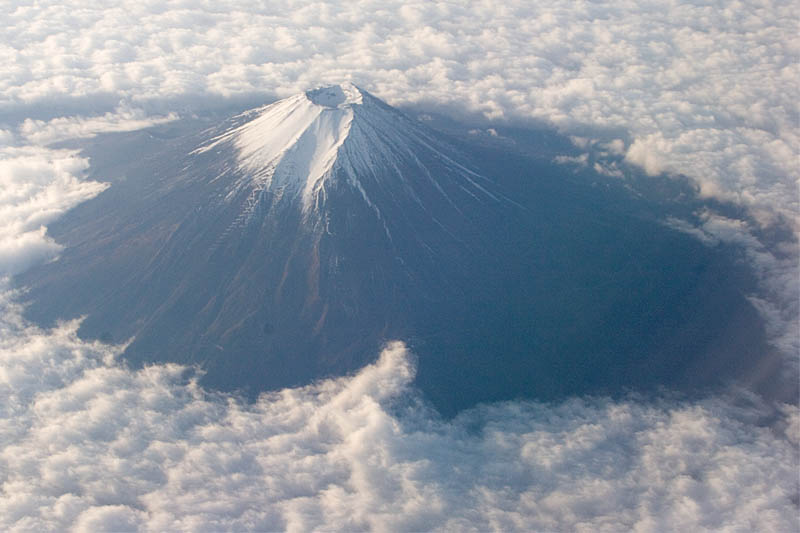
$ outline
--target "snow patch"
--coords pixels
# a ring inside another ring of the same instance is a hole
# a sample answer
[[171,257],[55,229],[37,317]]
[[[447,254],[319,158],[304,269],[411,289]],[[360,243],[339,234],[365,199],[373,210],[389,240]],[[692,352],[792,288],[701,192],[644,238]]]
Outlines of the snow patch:
[[256,110],[257,117],[221,135],[199,151],[205,151],[223,142],[230,142],[237,150],[240,169],[252,177],[256,189],[285,187],[301,194],[304,213],[314,206],[314,192],[332,168],[339,148],[347,137],[353,117],[352,105],[358,105],[361,101],[361,94],[357,87],[348,85],[320,88],[285,99]]
[[[417,124],[351,83],[317,88],[239,115],[239,125],[217,137],[195,152],[204,152],[222,143],[228,143],[236,149],[238,170],[243,173],[254,191],[272,190],[301,200],[303,214],[308,215],[324,204],[319,197],[324,193],[326,182],[336,174],[354,189],[385,225],[380,209],[372,200],[364,180],[378,182],[393,179],[414,197],[414,187],[400,169],[412,167],[414,176],[426,176],[450,204],[455,205],[432,176],[442,170],[451,178],[457,178],[473,191],[469,194],[499,200],[476,181],[480,176],[447,155],[448,149]],[[443,168],[433,174],[416,155],[422,151]]]

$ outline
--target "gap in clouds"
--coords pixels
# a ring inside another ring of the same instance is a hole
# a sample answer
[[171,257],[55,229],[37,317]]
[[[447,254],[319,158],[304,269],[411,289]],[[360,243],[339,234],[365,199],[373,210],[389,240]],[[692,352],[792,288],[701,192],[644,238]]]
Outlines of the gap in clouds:
[[[739,278],[740,286],[767,323],[771,340],[789,362],[780,386],[774,386],[773,379],[783,363],[777,355],[766,350],[752,378],[759,391],[785,400],[797,397],[797,389],[793,375],[797,366],[792,345],[797,343],[796,323],[798,311],[790,295],[797,290],[791,275],[798,269],[791,251],[791,231],[785,230],[782,236],[789,239],[780,242],[786,250],[779,254],[780,247],[768,248],[750,234],[761,227],[748,218],[746,208],[734,204],[698,197],[697,190],[691,179],[665,175],[647,176],[627,163],[623,157],[625,141],[619,138],[606,142],[585,138],[563,136],[541,124],[536,129],[507,126],[503,124],[483,121],[478,116],[467,122],[415,108],[407,108],[406,112],[429,125],[470,143],[486,147],[490,151],[495,147],[513,151],[544,164],[554,161],[563,163],[563,179],[591,184],[597,196],[617,203],[622,197],[635,199],[622,209],[645,213],[648,218],[661,219],[665,225],[692,235],[711,248],[741,257],[737,260],[750,262],[762,286],[756,287],[748,277]],[[158,145],[164,139],[177,137],[213,124],[229,103],[218,100],[207,115],[178,120],[168,115],[149,117],[138,111],[127,111],[95,117],[73,117],[29,124],[27,132],[30,139],[52,139],[100,134],[104,132],[135,130],[144,123],[155,125],[145,130],[118,134],[103,134],[93,140],[91,177],[108,182],[124,178],[125,157],[134,160],[147,151],[135,142],[125,149],[121,160],[117,144],[120,137],[138,139],[146,145]],[[721,226],[708,223],[725,219],[735,223],[722,238],[708,236],[708,232]],[[54,146],[76,149],[87,146],[85,141],[74,139],[60,142]],[[769,228],[760,230],[762,237],[770,232]],[[513,193],[525,195],[525,190]]]
[[[475,159],[491,162],[494,148],[510,149],[521,154],[520,164],[536,183],[527,188],[525,181],[517,180],[510,194],[519,200],[530,197],[534,207],[537,195],[547,194],[549,182],[560,188],[565,181],[585,199],[572,199],[603,209],[607,207],[643,222],[660,224],[667,216],[693,217],[696,210],[709,206],[709,200],[697,198],[696,190],[688,181],[662,176],[646,176],[611,153],[612,149],[581,159],[586,153],[574,140],[542,127],[535,129],[509,128],[499,124],[466,124],[450,119],[441,129],[470,144]],[[708,379],[721,386],[737,368],[757,367],[752,373],[740,372],[737,376],[761,392],[772,394],[786,401],[795,397],[791,375],[778,387],[773,381],[782,364],[780,355],[764,344],[764,333],[755,311],[737,292],[757,293],[758,289],[751,274],[737,262],[737,245],[716,243],[711,253],[721,260],[713,262],[717,267],[730,261],[731,267],[722,271],[746,310],[734,328],[748,332],[745,349],[723,338],[711,348],[720,352],[725,363],[716,362],[716,366],[693,365],[688,354],[674,358],[660,345],[650,345],[653,354],[650,360],[655,369],[643,363],[637,367],[620,369],[627,376],[660,386],[697,389],[696,382]],[[108,207],[108,202],[123,202],[131,190],[112,186],[117,180],[137,181],[135,164],[152,150],[163,146],[165,140],[201,130],[216,119],[207,116],[173,121],[140,131],[101,134],[90,140],[67,141],[57,145],[75,149],[83,147],[85,156],[91,156],[90,178],[113,183],[111,188],[104,196],[114,197],[105,204],[99,201],[84,205],[51,226],[51,233],[67,244],[74,237],[80,241],[84,232],[70,233],[70,223],[102,216],[104,212],[116,212],[118,208]],[[48,299],[46,290],[31,307],[30,315],[42,324],[51,324],[54,320],[94,313],[93,307],[75,309],[75,299],[61,299],[67,306]],[[516,391],[504,395],[502,390],[495,390],[493,399],[523,396],[549,400],[566,395],[586,393],[580,387],[581,379],[567,393],[555,385],[537,380],[537,386],[527,388],[535,392]],[[596,378],[581,365],[585,382],[593,393],[616,394],[625,386],[627,378],[619,378],[606,369],[598,369],[597,375],[609,377],[620,386],[611,386],[602,378]],[[447,371],[447,364],[436,366],[429,357],[419,380],[427,380],[429,387]],[[80,335],[119,342],[127,340],[127,334],[112,336],[107,329],[88,329],[85,322]],[[446,120],[423,111],[413,111],[426,124],[437,128]],[[600,163],[607,165],[618,163],[616,170],[625,174],[621,177],[605,175],[596,171],[593,166]],[[667,373],[670,359],[677,359],[695,370],[685,373]],[[443,352],[443,360],[455,363],[463,353],[458,347]],[[564,152],[581,163],[557,165],[553,164]],[[744,214],[742,208],[718,202],[719,209],[727,206],[732,216]],[[453,410],[446,397],[439,397],[437,403],[440,408]],[[712,291],[705,296],[717,302],[723,299]],[[619,283],[627,282],[613,276],[607,271],[606,279]],[[415,349],[424,350],[414,339],[407,339]],[[693,243],[684,241],[678,248],[691,249]],[[659,265],[651,262],[648,267],[659,273]],[[758,363],[753,363],[755,356],[741,356],[758,352]],[[639,317],[632,315],[626,319],[636,321]],[[720,309],[713,304],[703,309]],[[705,257],[705,251],[700,248],[697,252]],[[685,272],[694,279],[696,272]],[[732,296],[727,288],[723,297]],[[557,368],[569,368],[556,362]],[[622,268],[630,268],[624,260]],[[211,374],[205,383],[212,383]],[[664,242],[672,243],[674,239],[668,238]],[[83,294],[94,294],[87,289]],[[592,330],[592,335],[603,335]],[[374,356],[370,351],[365,358]]]
[[[17,294],[4,290],[0,302],[0,528],[8,530],[290,530],[508,530],[643,531],[726,529],[781,531],[797,528],[800,415],[797,406],[772,406],[747,393],[698,400],[577,398],[554,404],[515,402],[481,406],[446,423],[424,406],[410,384],[414,374],[413,358],[402,344],[390,344],[376,363],[351,376],[268,394],[253,403],[201,389],[192,370],[176,365],[156,365],[133,371],[118,360],[121,348],[79,339],[75,321],[44,330],[23,320]],[[85,181],[86,162],[75,152],[37,148],[8,154],[3,164],[15,165],[14,196],[4,196],[1,210],[16,229],[31,220],[50,223],[58,214],[102,190],[102,184]],[[2,265],[8,272],[21,255],[11,254]],[[170,133],[174,123],[156,127]]]

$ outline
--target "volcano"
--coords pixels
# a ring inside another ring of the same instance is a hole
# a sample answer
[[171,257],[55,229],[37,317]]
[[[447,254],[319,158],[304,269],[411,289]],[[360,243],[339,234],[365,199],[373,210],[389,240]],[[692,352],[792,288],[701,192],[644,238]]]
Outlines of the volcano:
[[632,198],[610,200],[574,180],[566,180],[518,156],[474,146],[429,128],[350,83],[311,90],[235,116],[197,133],[166,139],[153,132],[108,136],[84,149],[94,162],[104,160],[103,152],[114,151],[113,165],[94,164],[94,178],[111,182],[110,189],[66,215],[50,232],[65,248],[59,260],[33,269],[18,279],[28,290],[28,317],[41,323],[82,316],[81,336],[129,344],[124,355],[131,364],[168,361],[201,365],[208,386],[252,394],[351,372],[368,362],[388,339],[405,339],[419,356],[418,385],[443,413],[484,401],[522,397],[549,399],[574,393],[604,393],[660,385],[702,388],[739,374],[765,350],[763,327],[741,289],[741,277],[728,258],[663,225],[644,209],[630,209]]

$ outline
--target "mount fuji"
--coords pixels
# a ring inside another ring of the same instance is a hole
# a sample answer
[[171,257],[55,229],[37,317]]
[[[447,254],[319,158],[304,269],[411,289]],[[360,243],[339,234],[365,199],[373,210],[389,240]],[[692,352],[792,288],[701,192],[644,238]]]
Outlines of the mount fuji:
[[766,349],[764,330],[742,290],[748,276],[725,255],[664,226],[654,205],[636,202],[627,191],[600,192],[578,179],[568,179],[553,164],[430,128],[350,83],[314,89],[234,116],[201,131],[171,136],[159,130],[103,136],[81,147],[93,162],[93,177],[112,184],[103,194],[73,210],[49,230],[65,248],[59,259],[18,276],[27,291],[27,316],[41,323],[82,316],[81,336],[129,343],[124,355],[133,364],[168,360],[201,365],[207,386],[253,394],[351,372],[370,360],[384,342],[398,338],[408,341],[419,358],[418,385],[437,408],[448,414],[481,401],[527,397],[547,399],[578,393],[611,393],[660,385],[696,390],[750,374]]
[[[262,199],[262,194],[270,192],[293,203],[299,203],[306,218],[324,218],[328,190],[341,182],[357,193],[384,226],[387,238],[392,239],[380,209],[370,198],[399,187],[419,208],[425,209],[426,188],[433,188],[438,200],[445,200],[458,211],[457,203],[451,199],[442,187],[453,186],[474,197],[495,198],[476,182],[482,177],[459,162],[436,138],[403,115],[350,83],[310,91],[236,117],[232,126],[193,153],[201,153],[233,147],[237,155],[236,171],[242,178],[233,187],[250,189],[247,214]],[[414,176],[428,178],[422,182]]]

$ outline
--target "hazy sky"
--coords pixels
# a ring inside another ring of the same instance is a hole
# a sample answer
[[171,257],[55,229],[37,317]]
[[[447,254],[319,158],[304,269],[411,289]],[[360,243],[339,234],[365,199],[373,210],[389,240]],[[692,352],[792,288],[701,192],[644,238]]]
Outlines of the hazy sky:
[[[382,2],[312,3],[123,1],[108,9],[64,0],[57,2],[5,2],[0,11],[0,278],[57,255],[61,247],[46,236],[46,225],[70,207],[99,193],[106,185],[83,180],[89,162],[75,153],[45,147],[51,141],[141,127],[233,101],[267,101],[324,83],[350,80],[393,104],[411,104],[456,114],[478,114],[498,123],[546,125],[574,138],[577,147],[614,153],[649,173],[682,173],[696,181],[702,194],[738,203],[751,215],[744,221],[704,211],[693,219],[664,222],[713,246],[720,241],[737,244],[762,281],[761,292],[751,298],[770,325],[773,342],[787,354],[787,371],[796,372],[798,297],[796,241],[767,242],[763,236],[780,222],[798,234],[800,39],[794,2],[522,2]],[[129,371],[114,357],[120,348],[79,341],[73,323],[48,331],[25,323],[5,280],[0,298],[0,530],[197,529],[429,529],[704,530],[796,530],[800,411],[787,405],[776,413],[754,399],[711,398],[697,402],[578,399],[554,406],[512,403],[479,409],[447,424],[424,412],[395,413],[391,402],[415,397],[407,386],[413,371],[403,345],[392,345],[377,363],[356,376],[269,396],[252,406],[204,393],[175,365]]]

